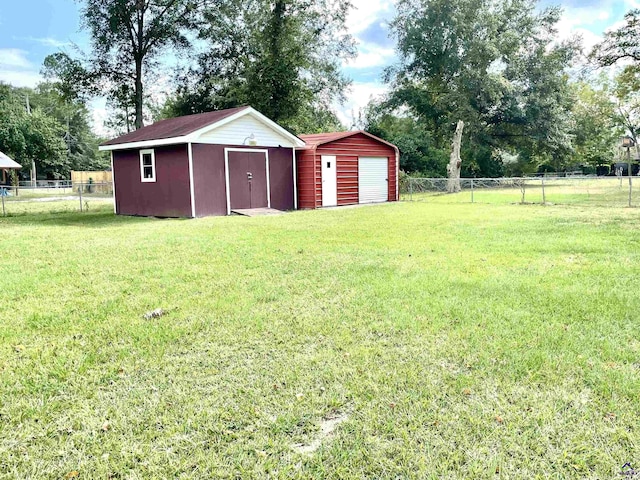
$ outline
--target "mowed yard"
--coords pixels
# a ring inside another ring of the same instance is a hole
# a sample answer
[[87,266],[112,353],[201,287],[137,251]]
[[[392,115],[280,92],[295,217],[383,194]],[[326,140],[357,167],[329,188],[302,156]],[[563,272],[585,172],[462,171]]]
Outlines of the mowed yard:
[[[0,478],[417,478],[616,478],[626,462],[640,469],[640,210],[557,206],[402,203],[379,206],[293,213],[277,217],[174,220],[115,217],[105,205],[84,213],[32,214],[0,219]],[[165,315],[146,319],[144,313],[161,308]],[[337,418],[341,421],[331,433],[325,422]]]

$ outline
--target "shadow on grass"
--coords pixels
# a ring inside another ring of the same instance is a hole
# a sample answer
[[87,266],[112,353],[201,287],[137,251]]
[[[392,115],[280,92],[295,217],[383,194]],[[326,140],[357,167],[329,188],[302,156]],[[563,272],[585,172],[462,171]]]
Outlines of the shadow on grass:
[[166,218],[128,216],[116,215],[111,211],[103,211],[98,211],[79,213],[81,212],[44,212],[11,214],[6,216],[2,216],[0,211],[0,225],[23,225],[48,227],[55,226],[82,227],[93,228],[107,228],[159,221],[184,221],[189,219],[172,219]]

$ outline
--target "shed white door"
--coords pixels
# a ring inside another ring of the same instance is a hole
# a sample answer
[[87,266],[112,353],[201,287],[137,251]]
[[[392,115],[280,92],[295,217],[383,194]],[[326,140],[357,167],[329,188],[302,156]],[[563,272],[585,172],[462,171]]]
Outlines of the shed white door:
[[321,156],[322,170],[322,207],[337,206],[337,179],[336,160],[336,156]]
[[358,163],[359,189],[359,203],[369,203],[384,202],[388,201],[388,159],[385,157],[360,157]]

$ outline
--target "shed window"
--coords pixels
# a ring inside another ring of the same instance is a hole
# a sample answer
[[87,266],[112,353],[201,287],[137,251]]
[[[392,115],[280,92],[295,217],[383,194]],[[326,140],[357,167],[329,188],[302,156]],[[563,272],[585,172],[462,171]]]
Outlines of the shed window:
[[146,150],[140,150],[140,159],[141,181],[144,182],[156,182],[155,153],[153,149]]

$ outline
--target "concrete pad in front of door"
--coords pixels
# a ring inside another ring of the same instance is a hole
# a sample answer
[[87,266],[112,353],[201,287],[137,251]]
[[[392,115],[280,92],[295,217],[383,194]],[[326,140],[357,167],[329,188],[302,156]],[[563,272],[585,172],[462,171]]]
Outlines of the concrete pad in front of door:
[[231,213],[234,214],[251,217],[259,216],[263,216],[276,215],[284,214],[285,212],[276,209],[270,208],[253,208],[251,209],[237,209],[231,210]]

